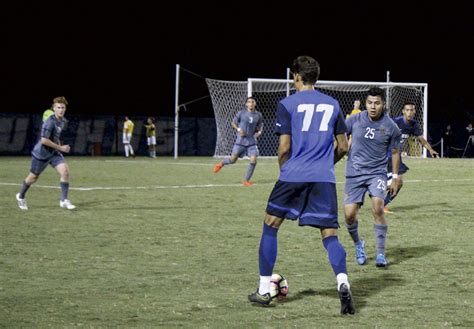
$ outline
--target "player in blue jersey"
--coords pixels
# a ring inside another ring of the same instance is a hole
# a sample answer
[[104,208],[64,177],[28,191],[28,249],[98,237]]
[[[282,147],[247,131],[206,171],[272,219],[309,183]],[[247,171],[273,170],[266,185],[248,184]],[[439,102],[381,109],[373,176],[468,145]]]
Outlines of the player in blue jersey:
[[[403,107],[402,112],[403,115],[395,118],[394,121],[398,126],[402,134],[402,148],[410,136],[415,136],[418,140],[430,153],[432,157],[437,158],[438,154],[431,146],[423,136],[423,132],[419,123],[414,119],[416,112],[415,104],[411,102],[406,102]],[[407,172],[410,169],[405,165],[401,159],[398,173],[399,185],[398,194],[403,185],[403,174]],[[387,177],[388,181],[388,185],[390,185],[392,180],[392,167],[390,159],[392,154],[388,152],[389,158],[387,170],[388,172]],[[388,193],[384,201],[384,213],[391,213],[387,205],[395,198]]]
[[365,102],[367,110],[346,119],[347,132],[352,135],[346,170],[346,175],[344,205],[344,210],[347,228],[355,245],[357,263],[361,265],[366,264],[365,242],[359,238],[357,217],[360,209],[363,204],[366,192],[368,192],[372,203],[372,212],[374,219],[374,229],[376,244],[376,258],[375,263],[378,268],[387,266],[385,251],[386,236],[388,227],[384,215],[384,201],[387,191],[387,153],[391,151],[394,180],[388,192],[393,196],[396,194],[399,186],[398,172],[400,160],[400,142],[401,134],[397,125],[384,112],[384,91],[379,88],[371,88]]
[[258,153],[257,138],[260,137],[263,128],[262,115],[259,111],[256,111],[256,100],[252,97],[248,97],[245,103],[246,109],[239,111],[235,116],[231,124],[232,128],[236,130],[237,134],[237,138],[232,151],[231,156],[218,163],[214,167],[214,172],[217,173],[226,165],[234,164],[238,158],[247,155],[251,158],[245,175],[243,184],[246,186],[250,186],[253,184],[250,180],[254,172],[257,162]]
[[341,302],[341,314],[354,314],[355,310],[346,269],[346,253],[337,236],[338,222],[337,200],[334,169],[334,164],[344,156],[348,148],[344,118],[337,100],[314,89],[320,70],[318,62],[309,56],[300,56],[293,61],[292,70],[296,93],[280,101],[277,108],[276,133],[279,137],[278,158],[280,169],[280,175],[268,199],[259,250],[260,285],[257,291],[247,296],[250,302],[266,305],[270,303],[270,280],[277,257],[277,233],[284,219],[299,220],[299,225],[319,228],[323,244],[327,251],[329,261],[336,276],[337,288]]
[[16,198],[19,208],[26,211],[28,208],[25,195],[31,185],[37,181],[40,175],[46,168],[50,164],[56,169],[60,176],[60,185],[61,191],[59,204],[61,208],[65,208],[71,210],[75,208],[68,198],[69,184],[69,168],[63,157],[62,153],[69,153],[70,149],[70,145],[61,145],[60,138],[61,133],[64,127],[65,121],[64,115],[66,110],[66,106],[68,103],[64,97],[54,97],[52,108],[55,114],[49,116],[43,124],[41,132],[41,138],[35,146],[32,152],[32,159],[30,172],[23,182],[20,192],[16,194]]

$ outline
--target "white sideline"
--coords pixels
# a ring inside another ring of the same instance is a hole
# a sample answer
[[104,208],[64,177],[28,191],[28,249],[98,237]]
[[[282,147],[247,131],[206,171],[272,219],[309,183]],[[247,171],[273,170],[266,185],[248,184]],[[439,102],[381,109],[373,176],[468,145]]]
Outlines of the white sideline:
[[[243,184],[206,184],[200,185],[194,184],[192,185],[172,185],[138,186],[128,186],[106,187],[70,187],[70,190],[84,191],[105,190],[133,190],[156,189],[169,189],[192,188],[209,188],[232,187],[244,187]],[[439,182],[443,183],[448,182],[467,182],[474,181],[474,179],[441,179],[419,180],[404,180],[404,183],[424,183]],[[36,184],[33,186],[36,188],[57,189],[61,188],[58,186],[52,186]],[[16,183],[12,183],[0,182],[0,186],[21,186],[21,184]],[[268,183],[254,183],[253,186],[264,185],[274,185],[276,182],[272,182]],[[337,184],[342,184],[345,182],[337,182]]]

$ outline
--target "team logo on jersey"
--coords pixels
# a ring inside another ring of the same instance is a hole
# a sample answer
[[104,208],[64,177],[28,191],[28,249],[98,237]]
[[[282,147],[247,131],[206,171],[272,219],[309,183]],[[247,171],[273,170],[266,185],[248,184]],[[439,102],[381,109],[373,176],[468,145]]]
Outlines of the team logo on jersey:
[[385,135],[386,131],[387,130],[383,127],[382,126],[379,130],[381,135]]

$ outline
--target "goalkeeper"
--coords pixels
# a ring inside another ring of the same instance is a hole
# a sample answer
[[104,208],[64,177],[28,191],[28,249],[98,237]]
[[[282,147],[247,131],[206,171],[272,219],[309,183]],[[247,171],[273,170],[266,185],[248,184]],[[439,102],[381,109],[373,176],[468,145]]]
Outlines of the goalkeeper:
[[231,127],[237,131],[237,137],[232,152],[231,156],[218,163],[214,167],[214,173],[219,172],[223,166],[235,163],[239,157],[247,155],[251,158],[245,176],[243,186],[250,186],[253,184],[250,180],[256,167],[258,154],[257,142],[257,138],[261,135],[263,126],[262,119],[262,114],[258,111],[256,111],[256,100],[252,97],[248,97],[245,103],[246,109],[239,111],[234,118]]

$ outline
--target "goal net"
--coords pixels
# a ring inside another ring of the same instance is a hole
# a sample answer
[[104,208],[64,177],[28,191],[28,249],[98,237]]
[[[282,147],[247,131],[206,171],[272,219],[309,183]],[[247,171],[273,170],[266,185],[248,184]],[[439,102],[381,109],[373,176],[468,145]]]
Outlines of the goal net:
[[[260,156],[273,157],[277,155],[278,137],[273,133],[276,119],[276,110],[278,102],[285,97],[295,92],[293,81],[284,79],[251,79],[247,81],[227,81],[206,79],[210,94],[214,111],[217,129],[217,137],[214,157],[222,157],[230,155],[236,136],[235,130],[231,128],[231,123],[236,113],[245,107],[245,101],[248,96],[253,96],[257,103],[257,110],[263,114],[263,133],[258,140],[258,145]],[[369,89],[373,87],[379,87],[385,90],[387,114],[393,118],[402,115],[402,107],[405,102],[413,102],[417,109],[415,118],[422,127],[425,139],[427,135],[427,84],[422,83],[360,82],[332,81],[317,81],[316,89],[337,99],[344,115],[350,114],[355,100],[361,100],[361,109],[364,110],[365,98]],[[412,138],[404,146],[403,155],[418,157],[426,157],[426,152],[416,140]]]

